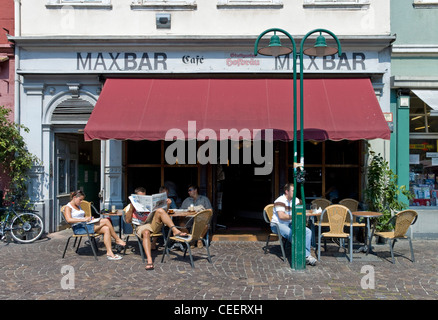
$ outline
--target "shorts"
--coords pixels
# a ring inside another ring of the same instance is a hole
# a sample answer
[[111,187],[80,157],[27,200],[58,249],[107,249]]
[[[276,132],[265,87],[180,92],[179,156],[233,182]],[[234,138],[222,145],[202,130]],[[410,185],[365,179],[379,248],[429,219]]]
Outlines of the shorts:
[[159,221],[158,215],[155,215],[155,211],[148,216],[145,222],[145,224],[137,226],[136,227],[136,233],[139,238],[142,238],[142,234],[145,230],[149,230],[152,234],[158,233],[162,233],[161,232],[163,225],[163,223]]
[[82,223],[78,223],[80,224],[73,225],[72,228],[75,235],[82,235],[87,234],[87,228],[89,234],[94,234],[94,224],[89,224],[85,225]]

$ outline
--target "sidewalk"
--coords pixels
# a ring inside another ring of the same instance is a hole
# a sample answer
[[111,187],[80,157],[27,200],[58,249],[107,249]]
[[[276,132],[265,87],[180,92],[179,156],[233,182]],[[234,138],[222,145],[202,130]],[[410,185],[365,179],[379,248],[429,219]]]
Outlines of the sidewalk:
[[[329,253],[322,252],[321,260],[315,267],[307,266],[305,270],[297,271],[291,269],[289,264],[282,261],[279,246],[274,243],[269,254],[263,254],[264,242],[211,242],[212,265],[207,261],[204,248],[193,249],[196,269],[192,269],[188,257],[183,259],[180,251],[175,251],[161,263],[162,249],[154,252],[155,271],[146,271],[136,248],[137,244],[135,239],[130,240],[126,255],[122,261],[107,261],[103,247],[99,246],[99,260],[95,262],[91,249],[82,243],[78,254],[68,249],[65,259],[61,259],[66,240],[71,231],[66,230],[50,234],[32,244],[0,243],[0,299],[55,300],[80,300],[84,299],[109,300],[135,299],[160,300],[174,299],[181,300],[247,300],[332,299],[387,300],[438,299],[438,240],[413,240],[416,263],[411,263],[408,241],[400,241],[395,244],[396,264],[391,263],[388,245],[373,245],[377,256],[372,255],[356,254],[352,263],[347,262],[342,250],[338,251],[336,244],[329,244]],[[74,285],[74,290],[67,288]]]

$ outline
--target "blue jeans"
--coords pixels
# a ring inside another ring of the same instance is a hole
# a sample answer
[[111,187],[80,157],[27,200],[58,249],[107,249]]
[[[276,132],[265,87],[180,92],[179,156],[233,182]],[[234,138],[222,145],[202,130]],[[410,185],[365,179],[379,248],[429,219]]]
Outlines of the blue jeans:
[[[290,225],[283,224],[279,224],[279,229],[281,236],[288,240],[289,241],[291,241],[292,233],[292,229],[291,231]],[[306,257],[311,255],[310,250],[312,233],[310,229],[306,227],[306,241],[305,245],[306,249]],[[271,224],[271,229],[273,233],[277,233],[277,226]]]
[[[79,224],[72,226],[73,231],[75,235],[82,235],[87,234],[87,230],[85,228],[84,224],[80,223]],[[88,233],[92,235],[93,233],[94,235],[94,224],[87,224],[86,227],[88,229]]]

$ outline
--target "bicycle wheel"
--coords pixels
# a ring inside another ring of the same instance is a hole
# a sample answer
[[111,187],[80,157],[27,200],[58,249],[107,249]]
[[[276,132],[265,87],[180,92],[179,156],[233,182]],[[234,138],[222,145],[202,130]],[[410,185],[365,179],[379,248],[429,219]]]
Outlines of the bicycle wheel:
[[23,243],[30,243],[40,238],[42,234],[44,227],[42,219],[40,216],[34,213],[25,212],[17,215],[13,218],[11,226],[11,232],[12,238],[18,242]]

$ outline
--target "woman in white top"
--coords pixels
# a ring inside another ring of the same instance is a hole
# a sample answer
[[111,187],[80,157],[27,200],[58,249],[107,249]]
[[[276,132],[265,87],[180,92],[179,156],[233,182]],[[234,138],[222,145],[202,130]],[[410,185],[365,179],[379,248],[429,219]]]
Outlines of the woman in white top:
[[[75,234],[86,234],[87,232],[83,223],[79,223],[91,221],[94,217],[85,217],[85,212],[81,209],[80,205],[85,196],[85,194],[80,190],[70,193],[71,200],[65,208],[65,213],[64,213],[67,223],[71,224]],[[126,244],[115,232],[111,222],[107,219],[102,219],[94,224],[90,224],[86,225],[89,233],[94,233],[103,234],[104,238],[104,244],[107,250],[107,258],[110,260],[119,260],[123,258],[119,255],[115,255],[112,250],[111,238],[114,238],[116,243],[121,246],[125,246]]]

